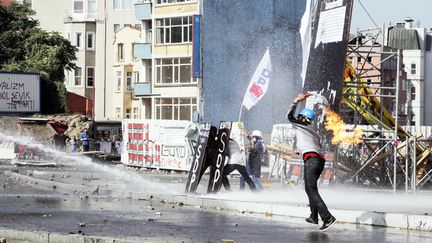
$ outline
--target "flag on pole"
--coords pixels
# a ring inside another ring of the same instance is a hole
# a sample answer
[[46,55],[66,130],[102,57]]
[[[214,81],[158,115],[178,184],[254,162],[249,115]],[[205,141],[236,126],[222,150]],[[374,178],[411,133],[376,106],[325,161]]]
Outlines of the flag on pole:
[[303,16],[301,20],[301,24],[300,29],[301,38],[303,54],[303,59],[301,76],[302,78],[302,86],[304,86],[304,82],[306,77],[307,66],[309,58],[309,55],[311,43],[311,17],[312,1],[314,0],[307,0],[306,3],[306,8]]
[[242,105],[246,107],[249,111],[252,106],[253,106],[264,96],[267,91],[272,71],[269,49],[267,49],[266,53],[265,53],[256,69],[247,89],[244,97]]

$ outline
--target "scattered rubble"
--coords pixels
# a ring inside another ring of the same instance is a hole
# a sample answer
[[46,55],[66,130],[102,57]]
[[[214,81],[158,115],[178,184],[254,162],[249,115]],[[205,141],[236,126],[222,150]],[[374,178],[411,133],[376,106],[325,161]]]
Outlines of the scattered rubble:
[[[53,136],[56,133],[54,129],[48,124],[45,126],[29,124],[22,124],[19,130],[19,119],[23,117],[19,116],[0,116],[0,132],[5,132],[8,134],[18,134],[25,137],[31,137],[37,141],[42,143],[51,144]],[[92,121],[87,117],[82,115],[76,114],[70,115],[66,114],[46,115],[35,114],[26,118],[40,118],[49,120],[60,121],[64,121],[70,126],[64,134],[70,137],[77,136],[86,128],[91,131],[92,127]]]

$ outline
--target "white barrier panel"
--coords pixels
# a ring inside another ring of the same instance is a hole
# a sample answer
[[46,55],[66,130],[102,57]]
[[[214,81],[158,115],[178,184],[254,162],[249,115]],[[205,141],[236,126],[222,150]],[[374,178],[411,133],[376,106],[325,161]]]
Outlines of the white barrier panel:
[[187,171],[190,169],[193,153],[190,142],[186,138],[188,128],[193,124],[189,121],[163,120],[138,120],[128,119],[122,121],[123,137],[123,145],[121,159],[122,163],[133,166],[152,168],[175,170],[182,170]]
[[13,142],[5,140],[0,139],[0,159],[11,159],[15,158],[15,145]]

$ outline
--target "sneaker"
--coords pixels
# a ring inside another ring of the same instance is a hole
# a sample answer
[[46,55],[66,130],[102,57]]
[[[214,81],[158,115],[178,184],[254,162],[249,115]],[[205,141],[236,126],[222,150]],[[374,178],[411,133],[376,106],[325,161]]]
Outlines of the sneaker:
[[318,224],[318,219],[313,219],[310,217],[309,217],[304,220],[308,223],[314,224]]
[[326,222],[324,222],[322,227],[320,227],[320,231],[325,231],[329,228],[336,223],[336,218],[332,216],[331,216],[330,220]]

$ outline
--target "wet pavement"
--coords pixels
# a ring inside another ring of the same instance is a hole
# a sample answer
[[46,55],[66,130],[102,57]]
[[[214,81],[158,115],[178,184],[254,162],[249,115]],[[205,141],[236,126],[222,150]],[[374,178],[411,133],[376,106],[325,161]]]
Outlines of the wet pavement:
[[[204,211],[199,207],[184,206],[177,204],[170,204],[152,200],[135,200],[122,197],[122,192],[143,190],[143,188],[161,193],[169,193],[165,187],[171,188],[171,192],[182,193],[186,180],[186,174],[151,172],[142,173],[143,180],[134,179],[137,170],[117,165],[103,165],[115,169],[114,173],[107,173],[88,166],[78,166],[74,164],[64,164],[59,167],[17,167],[4,163],[0,163],[0,185],[4,185],[0,191],[0,227],[21,230],[38,230],[68,234],[123,238],[136,237],[140,243],[148,239],[159,241],[180,242],[219,242],[224,239],[233,240],[237,242],[432,242],[432,233],[402,230],[389,228],[344,224],[337,224],[326,233],[318,232],[318,226],[306,224],[303,219],[295,218],[280,220],[276,217],[258,217],[243,213],[222,210]],[[285,202],[295,194],[271,196],[266,192],[261,194],[243,193],[228,193],[215,196],[232,200],[275,201]],[[43,181],[85,186],[91,188],[98,187],[98,193],[61,190],[30,182],[34,177]],[[27,176],[20,179],[7,177],[5,171]],[[119,179],[115,175],[121,170],[126,172]],[[204,180],[200,186],[206,184]]]
[[108,237],[138,237],[143,240],[148,239],[164,241],[187,242],[219,242],[224,239],[229,239],[238,242],[432,242],[432,234],[425,232],[417,232],[379,227],[359,226],[338,224],[325,233],[319,232],[316,226],[305,223],[303,219],[293,219],[289,222],[267,219],[259,219],[242,215],[234,215],[223,212],[204,212],[199,209],[174,205],[166,205],[156,202],[119,199],[83,197],[51,195],[46,197],[42,196],[26,195],[19,196],[9,194],[0,197],[0,227],[12,228],[22,230],[38,230],[70,234],[78,234]]

